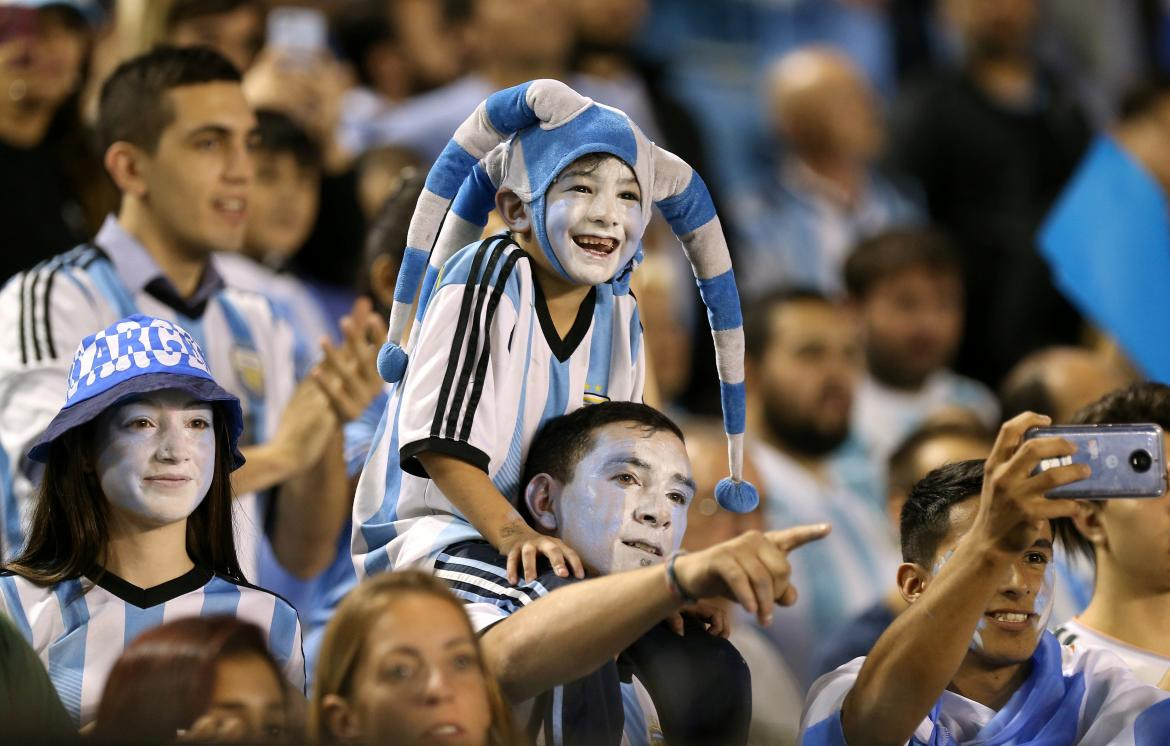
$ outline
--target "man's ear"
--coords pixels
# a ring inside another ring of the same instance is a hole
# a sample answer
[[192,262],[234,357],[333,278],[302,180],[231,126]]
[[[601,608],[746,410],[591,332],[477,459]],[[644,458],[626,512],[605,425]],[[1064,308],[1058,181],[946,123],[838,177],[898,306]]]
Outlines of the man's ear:
[[124,141],[117,141],[108,148],[104,157],[104,166],[121,193],[132,195],[140,199],[146,196],[147,190],[146,173],[148,156],[140,147]]
[[930,580],[930,574],[925,568],[915,563],[903,562],[897,570],[897,580],[899,589],[904,600],[912,605],[921,595],[929,584]]
[[495,200],[497,210],[508,229],[514,233],[526,234],[532,229],[531,207],[526,203],[514,192],[507,189],[502,189],[497,192]]
[[554,534],[558,528],[558,521],[553,508],[555,498],[559,496],[561,486],[558,480],[546,473],[540,473],[532,478],[525,489],[524,498],[530,514],[535,524],[534,528],[543,533]]
[[1101,519],[1102,511],[1105,506],[1103,501],[1088,500],[1079,502],[1079,510],[1072,515],[1072,520],[1078,532],[1091,542],[1097,551],[1108,548],[1108,538]]
[[344,742],[356,742],[364,738],[356,713],[344,698],[335,694],[328,694],[322,698],[322,718],[325,726],[337,741]]

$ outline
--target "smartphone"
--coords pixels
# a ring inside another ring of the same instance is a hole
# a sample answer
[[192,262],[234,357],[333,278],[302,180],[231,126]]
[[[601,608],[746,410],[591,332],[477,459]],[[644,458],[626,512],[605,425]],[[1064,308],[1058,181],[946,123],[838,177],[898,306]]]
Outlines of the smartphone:
[[326,48],[327,42],[328,28],[325,16],[321,11],[312,8],[289,6],[282,6],[271,9],[267,17],[266,44],[292,53],[296,55],[313,56]]
[[1025,435],[1025,439],[1055,436],[1074,442],[1078,450],[1072,456],[1044,459],[1035,473],[1057,466],[1075,463],[1088,464],[1092,475],[1086,479],[1053,489],[1046,496],[1052,498],[1087,498],[1098,499],[1132,497],[1155,497],[1163,495],[1167,488],[1163,430],[1158,424],[1139,424],[1121,425],[1104,424],[1100,425],[1075,425],[1032,428]]

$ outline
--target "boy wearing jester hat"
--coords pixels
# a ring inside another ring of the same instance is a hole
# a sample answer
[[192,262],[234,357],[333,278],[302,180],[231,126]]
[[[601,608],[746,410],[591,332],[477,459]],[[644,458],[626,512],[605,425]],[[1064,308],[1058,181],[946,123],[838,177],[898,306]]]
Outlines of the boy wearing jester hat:
[[[430,567],[455,544],[487,540],[506,560],[507,584],[536,580],[538,555],[546,558],[559,578],[586,575],[578,554],[561,541],[538,534],[515,509],[520,472],[529,443],[542,423],[592,401],[641,399],[645,367],[636,302],[628,289],[629,275],[638,262],[641,236],[656,203],[684,244],[709,311],[722,386],[732,477],[721,482],[717,495],[725,508],[750,511],[758,501],[754,488],[741,480],[743,418],[742,323],[730,260],[717,216],[702,180],[680,159],[653,145],[621,111],[596,104],[557,81],[540,80],[498,92],[484,101],[459,129],[431,171],[412,220],[380,370],[396,386],[361,478],[354,510],[353,552],[358,575],[412,565]],[[498,208],[511,233],[476,241],[493,206]],[[398,343],[422,281],[409,355]]]
[[[731,474],[716,490],[720,503],[733,510],[751,510],[759,500],[754,488],[741,480],[744,407],[741,315],[727,248],[709,195],[701,179],[683,161],[653,145],[621,111],[595,104],[557,81],[540,80],[498,92],[485,100],[460,128],[433,167],[412,219],[379,370],[394,386],[360,480],[354,506],[352,548],[357,578],[410,566],[430,569],[467,602],[519,607],[565,583],[595,571],[565,542],[537,532],[517,510],[522,469],[531,442],[542,423],[595,401],[641,401],[645,368],[637,306],[627,284],[639,259],[640,238],[656,204],[685,245],[711,320],[722,387]],[[608,572],[664,562],[673,547],[644,541],[616,546]],[[491,209],[497,208],[511,232],[478,241]],[[417,293],[418,305],[409,343],[399,346]]]

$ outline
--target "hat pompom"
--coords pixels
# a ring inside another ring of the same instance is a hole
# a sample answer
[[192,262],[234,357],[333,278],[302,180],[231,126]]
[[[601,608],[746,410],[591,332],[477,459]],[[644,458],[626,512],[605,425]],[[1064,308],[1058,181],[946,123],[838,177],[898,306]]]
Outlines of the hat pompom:
[[388,383],[395,383],[401,380],[407,367],[408,355],[398,344],[391,342],[386,342],[380,350],[377,361],[377,366],[380,376]]
[[748,482],[725,477],[717,483],[715,490],[715,497],[719,506],[727,510],[738,513],[745,513],[755,509],[759,504],[759,494],[757,488]]

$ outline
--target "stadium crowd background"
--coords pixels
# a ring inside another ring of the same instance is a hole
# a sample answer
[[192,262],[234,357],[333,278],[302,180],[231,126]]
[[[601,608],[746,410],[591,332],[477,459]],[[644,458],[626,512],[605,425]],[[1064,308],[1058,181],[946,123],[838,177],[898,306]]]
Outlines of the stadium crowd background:
[[[210,45],[237,66],[260,125],[250,153],[244,248],[213,259],[228,286],[266,295],[295,334],[296,378],[307,376],[325,336],[327,359],[349,346],[367,372],[346,413],[293,397],[289,406],[331,412],[314,451],[326,472],[333,444],[355,480],[380,411],[372,358],[383,337],[409,219],[429,167],[457,127],[490,92],[535,79],[552,77],[629,114],[649,136],[703,173],[718,206],[745,309],[749,444],[746,468],[762,492],[762,507],[741,517],[717,507],[713,488],[726,466],[716,369],[699,295],[680,247],[663,220],[653,221],[644,238],[645,259],[633,279],[649,362],[645,400],[682,424],[697,484],[685,546],[695,551],[753,530],[829,521],[834,533],[790,558],[801,601],[765,627],[735,613],[732,640],[748,662],[753,677],[753,743],[793,742],[805,691],[818,676],[864,652],[905,605],[894,589],[900,506],[916,481],[941,463],[987,456],[1000,423],[1023,411],[1037,411],[1060,423],[1105,394],[1144,378],[1139,352],[1117,342],[1146,320],[1131,317],[1118,328],[1090,324],[1076,292],[1058,284],[1040,244],[1042,226],[1099,135],[1113,130],[1160,185],[1170,189],[1170,9],[1156,0],[342,0],[291,4],[319,10],[328,23],[325,46],[271,43],[265,14],[282,3],[256,0],[0,0],[0,282],[93,239],[119,203],[94,131],[100,85],[119,64],[158,45]],[[338,544],[348,545],[351,491],[295,502],[266,528],[289,582],[273,584],[300,613],[307,659],[320,650],[324,601]],[[1084,609],[1092,594],[1093,567],[1062,553],[1053,628]],[[261,655],[251,632],[192,624],[171,633]],[[189,736],[259,741],[267,730],[214,732],[218,720]],[[282,423],[277,411],[267,432],[308,433],[314,422]],[[240,674],[250,687],[278,670],[267,664]],[[22,531],[10,518],[4,526],[7,560]],[[301,722],[305,704],[292,698],[287,723]],[[1130,219],[1105,209],[1087,221]],[[24,326],[6,306],[3,324]],[[10,489],[17,463],[3,464]]]

